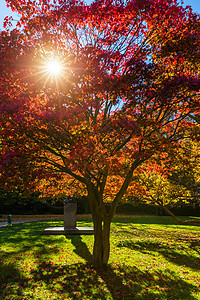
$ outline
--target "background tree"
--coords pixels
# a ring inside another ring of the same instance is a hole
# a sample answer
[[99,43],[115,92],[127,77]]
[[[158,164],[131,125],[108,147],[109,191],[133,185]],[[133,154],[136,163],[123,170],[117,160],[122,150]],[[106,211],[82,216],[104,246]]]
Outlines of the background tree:
[[[197,58],[199,54],[199,17],[188,8],[184,9],[174,1],[157,0],[131,1],[94,1],[90,6],[80,1],[56,1],[52,4],[46,0],[34,4],[24,0],[6,0],[22,16],[17,26],[23,26],[19,29],[2,31],[0,51],[1,63],[0,69],[1,75],[0,85],[2,142],[1,174],[2,182],[14,181],[18,180],[25,185],[33,183],[40,178],[62,174],[67,174],[84,186],[87,192],[94,225],[94,247],[93,252],[94,262],[97,267],[107,263],[109,258],[109,245],[110,225],[117,205],[131,184],[134,172],[153,155],[164,151],[169,147],[174,147],[182,135],[184,126],[190,126],[190,121],[185,121],[187,114],[195,114],[199,112],[199,62]],[[111,204],[108,210],[105,204],[109,193]]]
[[154,154],[148,162],[139,168],[133,179],[140,188],[136,194],[135,190],[131,190],[129,196],[136,197],[145,202],[159,207],[163,209],[181,223],[194,223],[194,220],[190,220],[184,221],[179,219],[173,214],[171,210],[173,207],[189,205],[193,206],[194,208],[200,204],[200,163],[199,124],[195,122],[190,124],[190,127],[186,127],[183,131],[182,136],[180,140],[175,147],[172,148],[168,147],[165,152]]
[[190,201],[191,205],[200,204],[200,145],[199,140],[193,140],[191,129],[186,133],[190,133],[189,137],[184,139],[181,143],[179,149],[175,149],[172,157],[172,153],[170,153],[171,157],[170,160],[172,171],[168,176],[169,180],[173,183],[177,184],[188,190],[190,193],[190,198],[186,201]]
[[[176,151],[175,159],[172,160],[168,159],[167,166],[170,161],[170,166],[161,167],[162,171],[157,168],[155,170],[147,165],[141,168],[141,172],[134,176],[133,180],[139,185],[137,186],[143,186],[143,189],[140,188],[140,193],[135,194],[134,189],[132,192],[132,196],[139,198],[140,201],[149,204],[154,205],[160,208],[165,211],[179,222],[183,224],[192,223],[198,223],[198,220],[188,220],[184,221],[176,217],[173,212],[172,213],[173,208],[186,206],[190,205],[194,207],[199,205],[200,196],[199,191],[199,164],[197,164],[198,159],[194,161],[196,157],[185,157],[185,156],[180,159],[181,153],[176,153],[179,151]],[[184,165],[187,160],[188,164]]]

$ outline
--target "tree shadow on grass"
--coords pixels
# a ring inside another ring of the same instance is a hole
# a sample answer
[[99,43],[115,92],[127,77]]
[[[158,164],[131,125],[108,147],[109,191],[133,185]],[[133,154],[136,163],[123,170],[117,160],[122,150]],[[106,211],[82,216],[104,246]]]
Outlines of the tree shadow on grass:
[[132,267],[123,265],[125,266],[119,266],[115,268],[108,266],[107,269],[101,272],[101,278],[103,279],[107,286],[114,299],[124,299],[128,300],[135,299],[141,300],[145,299],[152,300],[159,300],[163,299],[168,300],[168,299],[179,300],[187,299],[188,300],[197,299],[191,294],[198,291],[198,287],[188,283],[178,276],[173,272],[169,270],[165,270],[165,272],[158,272],[160,273],[149,271],[142,271],[136,267]]
[[[1,229],[0,232],[0,248],[1,246],[0,255],[0,263],[4,261],[8,261],[21,260],[22,257],[25,257],[26,253],[31,252],[31,255],[35,256],[36,259],[40,258],[41,260],[48,255],[56,254],[60,252],[60,248],[58,245],[59,240],[58,236],[55,240],[55,236],[49,236],[43,235],[43,231],[46,226],[46,222],[36,222],[33,223],[16,224],[13,226]],[[0,268],[0,274],[2,274],[2,270]],[[62,235],[61,239],[65,238]]]
[[[145,299],[158,299],[157,296],[159,292],[159,299],[182,299],[186,296],[188,300],[195,299],[191,294],[192,290],[197,288],[189,284],[179,277],[173,272],[169,270],[158,274],[155,272],[152,276],[152,273],[147,271],[142,271],[137,268],[133,268],[125,266],[115,268],[110,265],[97,271],[91,266],[92,256],[88,249],[86,244],[82,240],[82,236],[71,236],[70,239],[75,248],[74,252],[78,255],[86,260],[89,264],[83,265],[77,265],[77,277],[81,278],[85,275],[87,280],[82,284],[87,288],[87,284],[91,282],[91,278],[95,286],[100,286],[103,291],[107,291],[107,295],[103,298],[102,291],[100,293],[102,297],[100,299],[108,299],[108,293],[114,299]],[[90,273],[89,278],[84,274],[85,270]],[[97,295],[93,295],[91,299],[97,299]],[[155,286],[155,281],[154,274],[157,278],[156,287]],[[77,295],[81,295],[81,291],[77,291]],[[75,282],[77,282],[77,278],[75,278]],[[92,294],[90,291],[88,295]],[[185,290],[187,287],[187,293]],[[67,288],[68,284],[66,284]],[[98,291],[98,289],[94,288]]]
[[[64,299],[72,298],[73,299],[102,299],[129,300],[136,299],[141,300],[145,299],[152,300],[161,299],[170,300],[183,300],[181,299],[193,300],[197,299],[191,293],[197,291],[197,287],[184,281],[173,272],[168,270],[163,273],[158,274],[147,271],[142,271],[135,267],[117,266],[112,266],[110,265],[100,271],[95,270],[90,264],[79,264],[60,266],[43,262],[38,266],[37,270],[32,271],[33,278],[35,283],[43,281],[48,288],[50,294],[54,294],[57,293],[64,296]],[[158,279],[154,279],[156,275]]]
[[[20,299],[21,293],[23,289],[27,288],[28,284],[29,284],[26,277],[25,277],[17,267],[18,266],[14,263],[9,262],[9,264],[4,263],[0,262],[0,298],[1,300],[6,299]],[[16,298],[11,298],[13,297],[14,294]],[[7,296],[9,297],[10,295],[10,298],[6,298]]]
[[[14,263],[7,265],[1,265],[2,272],[0,284],[2,299],[0,295],[0,300],[7,299],[20,299],[25,295],[25,291],[32,293],[40,286],[44,286],[47,291],[47,295],[51,295],[58,299],[100,299],[105,300],[109,299],[122,300],[141,300],[145,299],[150,300],[162,299],[169,300],[183,300],[181,299],[193,300],[197,299],[191,293],[197,291],[197,287],[184,281],[174,273],[168,270],[163,273],[153,273],[149,271],[142,271],[135,267],[117,266],[108,266],[99,271],[95,270],[91,265],[87,264],[62,265],[54,264],[46,261],[42,261],[38,264],[37,269],[31,270],[31,280],[30,282],[23,276]],[[44,297],[40,293],[37,297]]]
[[83,258],[86,262],[91,263],[92,263],[92,255],[89,250],[86,244],[82,241],[82,237],[79,235],[72,235],[70,236],[66,236],[67,239],[71,241],[71,242],[74,246],[75,247],[74,252],[79,256]]
[[[43,230],[49,225],[49,223],[52,225],[52,222],[47,222],[42,222],[25,223],[21,224],[14,224],[13,226],[2,228],[0,228],[0,246],[2,245],[12,243],[10,244],[20,245],[20,248],[23,252],[23,250],[27,250],[27,251],[31,248],[33,244],[39,247],[44,244],[47,245],[53,244],[58,242],[58,237],[55,239],[54,235],[50,236],[48,234],[48,236],[43,234]],[[59,222],[53,222],[53,224],[59,224]],[[63,235],[59,237],[63,238]]]
[[[7,276],[1,278],[2,291],[3,290],[12,295],[13,299],[19,299],[19,295],[24,293],[25,289],[34,290],[34,288],[43,284],[50,294],[55,296],[58,295],[58,299],[67,299],[70,297],[73,299],[112,299],[129,300],[136,299],[141,300],[145,299],[153,300],[160,299],[183,300],[181,299],[193,300],[197,299],[191,293],[197,291],[196,286],[187,282],[182,278],[178,277],[177,274],[169,270],[165,270],[165,272],[156,273],[154,270],[142,271],[138,268],[134,267],[128,267],[124,265],[120,266],[109,265],[108,267],[98,271],[93,268],[91,264],[87,263],[68,265],[53,264],[52,262],[48,262],[43,256],[53,249],[49,250],[43,245],[40,250],[40,243],[41,235],[29,236],[28,242],[38,243],[38,251],[35,252],[40,258],[37,264],[37,269],[30,270],[31,282],[28,282],[26,277],[23,276],[17,268],[17,263],[3,264],[3,272],[0,272],[1,276],[4,272]],[[92,257],[86,245],[82,240],[82,236],[70,236],[71,242],[75,247],[74,252],[88,262],[91,262]],[[21,238],[24,238],[24,230],[30,229],[30,226],[24,224],[20,233],[20,227],[17,231],[11,230],[8,238],[11,243],[19,242]],[[44,224],[36,227],[34,223],[32,229],[29,233],[37,232],[47,226]],[[54,242],[55,236],[44,237],[43,243],[46,242],[50,244]],[[145,251],[149,251],[148,247],[153,251],[157,251],[158,245],[147,245]],[[22,244],[21,253],[23,248],[25,251],[30,249],[28,244]],[[140,248],[136,249],[142,252],[143,244],[140,244]],[[13,252],[7,255],[13,255],[13,259],[17,252]],[[12,285],[19,287],[13,291]],[[6,241],[6,234],[3,240]]]
[[[197,299],[191,293],[197,291],[197,287],[185,281],[177,276],[174,272],[167,270],[158,274],[152,270],[141,271],[138,267],[128,267],[124,265],[119,266],[115,265],[110,265],[100,270],[95,270],[91,264],[87,263],[81,263],[72,265],[68,264],[63,265],[46,260],[43,256],[47,249],[42,248],[41,252],[35,252],[40,258],[37,264],[37,268],[30,270],[28,276],[32,279],[29,281],[20,273],[15,262],[3,265],[3,274],[7,275],[1,278],[1,286],[5,293],[9,293],[13,296],[7,299],[18,299],[27,291],[34,294],[34,289],[43,286],[47,292],[48,295],[52,295],[58,299],[102,299],[129,300],[136,299],[141,300],[145,299],[149,300],[164,299],[178,300],[187,299],[193,300]],[[70,239],[75,248],[74,252],[87,261],[91,261],[92,256],[88,249],[86,244],[82,240],[82,236],[71,236]]]
[[[126,247],[130,249],[142,252],[142,253],[157,252],[161,254],[169,261],[173,263],[178,265],[182,265],[186,266],[195,270],[199,270],[200,268],[200,256],[199,258],[195,256],[195,257],[191,254],[190,253],[186,254],[182,254],[177,252],[177,249],[173,249],[169,247],[169,245],[164,246],[163,244],[158,242],[152,241],[136,241],[124,240],[126,241],[119,242],[117,246],[120,247]],[[197,254],[199,253],[196,250]]]

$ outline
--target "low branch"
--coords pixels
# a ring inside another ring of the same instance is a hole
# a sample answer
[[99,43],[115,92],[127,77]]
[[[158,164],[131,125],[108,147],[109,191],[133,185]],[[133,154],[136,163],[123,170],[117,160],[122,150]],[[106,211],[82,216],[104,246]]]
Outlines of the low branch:
[[136,159],[133,163],[128,173],[125,178],[123,183],[119,191],[116,195],[114,200],[113,200],[111,208],[109,213],[109,217],[112,218],[114,216],[116,209],[117,205],[124,195],[129,185],[132,180],[133,173],[136,168],[140,165],[141,165],[144,160],[140,159]]
[[60,164],[53,161],[47,158],[43,157],[43,159],[41,156],[42,161],[45,162],[50,165],[54,167],[54,168],[58,168],[54,171],[65,173],[68,174],[74,178],[75,179],[84,184],[86,184],[86,179],[83,177],[74,173],[75,172],[72,172],[70,168],[65,166],[60,165]]
[[194,220],[196,219],[188,220],[182,220],[180,219],[171,212],[167,207],[160,205],[159,206],[163,209],[179,223],[182,224],[200,224],[200,220]]

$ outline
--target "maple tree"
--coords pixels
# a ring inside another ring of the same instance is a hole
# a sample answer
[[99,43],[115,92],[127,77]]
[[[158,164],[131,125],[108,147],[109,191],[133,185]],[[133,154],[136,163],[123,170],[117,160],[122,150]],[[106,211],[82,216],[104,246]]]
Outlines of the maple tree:
[[[191,205],[194,207],[199,204],[200,195],[199,190],[200,177],[199,174],[199,143],[191,142],[191,140],[183,140],[176,149],[169,149],[171,153],[165,153],[165,159],[162,157],[160,161],[158,157],[152,157],[148,164],[141,167],[137,175],[134,175],[133,180],[139,184],[142,189],[138,190],[136,195],[135,190],[131,191],[133,197],[137,197],[142,202],[154,205],[161,208],[174,218],[180,223],[184,224],[193,223],[200,223],[198,220],[182,220],[176,217],[171,210],[173,207]],[[155,161],[152,159],[156,159],[157,168],[154,168]]]
[[190,123],[190,127],[186,126],[182,133],[182,138],[176,143],[176,147],[169,147],[163,152],[154,154],[146,163],[139,167],[136,174],[134,174],[133,180],[141,188],[136,190],[134,189],[130,191],[129,196],[136,197],[141,201],[159,207],[170,215],[180,223],[184,224],[195,223],[200,223],[198,220],[182,220],[178,218],[172,213],[171,208],[181,206],[190,205],[194,207],[199,205],[200,195],[200,163],[199,165],[200,155],[199,131],[198,115],[191,117],[194,122]]
[[175,156],[171,157],[171,160],[170,160],[173,171],[169,175],[169,180],[173,183],[178,184],[182,187],[186,189],[190,192],[190,201],[194,204],[198,204],[200,199],[200,163],[199,165],[200,159],[200,154],[199,156],[200,151],[199,147],[200,147],[199,141],[195,141],[190,138],[184,140],[181,144],[179,148],[174,151]]
[[[145,163],[156,153],[162,153],[169,147],[174,147],[183,136],[184,128],[193,124],[185,117],[199,113],[199,89],[200,85],[199,72],[199,16],[192,12],[191,8],[179,6],[175,0],[154,0],[108,1],[100,0],[87,4],[78,0],[60,0],[56,1],[41,0],[37,2],[22,0],[6,0],[13,10],[17,11],[21,18],[14,29],[9,28],[12,19],[5,18],[5,29],[0,36],[1,77],[0,81],[1,143],[1,182],[9,186],[17,182],[30,188],[46,178],[67,176],[73,178],[71,187],[87,191],[94,227],[94,247],[93,252],[94,264],[98,267],[108,263],[110,248],[109,238],[111,221],[115,213],[117,205],[130,189],[139,188],[133,180],[133,176],[139,166]],[[47,63],[53,60],[59,65],[59,72],[51,73],[47,67]],[[107,201],[111,202],[109,208],[105,205]]]

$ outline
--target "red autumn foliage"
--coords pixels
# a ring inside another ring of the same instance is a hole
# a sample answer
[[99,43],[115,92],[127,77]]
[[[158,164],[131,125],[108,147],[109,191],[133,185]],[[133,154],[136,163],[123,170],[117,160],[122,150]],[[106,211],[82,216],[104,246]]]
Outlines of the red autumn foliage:
[[[93,218],[95,231],[94,260],[96,265],[107,263],[109,256],[109,240],[110,224],[117,205],[126,192],[138,167],[148,160],[156,153],[160,153],[167,147],[173,147],[183,136],[183,131],[189,124],[185,121],[187,115],[199,113],[199,42],[199,16],[193,14],[191,10],[178,5],[176,0],[113,1],[101,0],[88,4],[78,0],[64,1],[46,1],[7,0],[8,4],[22,16],[15,29],[9,29],[9,22],[5,21],[5,31],[1,32],[0,39],[1,77],[0,81],[1,143],[1,182],[11,185],[19,181],[22,185],[33,184],[42,178],[57,176],[61,174],[70,176],[80,183],[87,191]],[[47,61],[52,58],[58,59],[62,69],[59,76],[50,75],[46,70]],[[105,204],[109,191],[112,202],[108,212]],[[187,48],[182,46],[187,41]],[[113,181],[118,184],[113,188]]]

